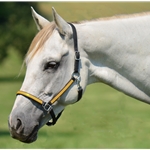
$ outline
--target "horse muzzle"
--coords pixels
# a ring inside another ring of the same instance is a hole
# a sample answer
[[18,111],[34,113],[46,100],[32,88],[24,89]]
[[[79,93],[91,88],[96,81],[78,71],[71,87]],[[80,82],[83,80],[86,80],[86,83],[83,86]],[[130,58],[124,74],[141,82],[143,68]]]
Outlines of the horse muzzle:
[[10,119],[9,118],[8,124],[10,132],[10,134],[12,137],[13,138],[25,143],[29,143],[33,142],[37,139],[37,135],[39,128],[39,127],[38,123],[32,124],[34,125],[30,125],[30,127],[25,127],[24,123],[19,119],[14,120],[16,121],[13,120],[13,121]]
[[37,134],[40,127],[40,124],[38,119],[35,119],[33,113],[32,116],[29,112],[29,114],[24,113],[20,111],[21,112],[16,111],[16,109],[14,109],[11,113],[9,117],[8,124],[10,132],[11,137],[25,143],[29,143],[34,142],[37,138]]
[[[25,143],[31,143],[35,141],[36,141],[37,138],[38,126],[35,126],[32,131],[32,132],[28,134],[29,135],[24,134],[24,128],[21,124],[20,127],[18,124],[17,127],[16,128],[11,126],[9,123],[10,133],[11,137]],[[21,123],[17,123],[19,124]]]

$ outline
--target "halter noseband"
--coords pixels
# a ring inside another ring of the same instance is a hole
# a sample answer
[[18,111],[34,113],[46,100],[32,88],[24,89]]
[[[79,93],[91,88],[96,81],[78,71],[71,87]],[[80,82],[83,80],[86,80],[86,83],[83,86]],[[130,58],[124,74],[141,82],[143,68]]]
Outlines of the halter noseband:
[[80,54],[78,50],[78,45],[77,34],[76,29],[74,25],[70,23],[67,24],[71,25],[73,33],[74,47],[75,54],[74,71],[71,78],[68,82],[61,90],[61,91],[48,102],[44,102],[44,101],[31,94],[24,91],[18,91],[16,95],[21,95],[30,99],[31,100],[32,100],[42,105],[43,109],[49,113],[50,113],[50,114],[52,118],[52,122],[49,121],[47,124],[49,126],[54,125],[57,121],[58,119],[61,115],[63,111],[61,111],[56,117],[54,113],[52,104],[54,104],[58,99],[59,98],[67,91],[72,84],[76,81],[76,83],[78,87],[78,97],[77,101],[79,101],[80,100],[82,96],[82,92],[83,90],[80,84],[81,79],[80,76],[79,68],[80,58]]

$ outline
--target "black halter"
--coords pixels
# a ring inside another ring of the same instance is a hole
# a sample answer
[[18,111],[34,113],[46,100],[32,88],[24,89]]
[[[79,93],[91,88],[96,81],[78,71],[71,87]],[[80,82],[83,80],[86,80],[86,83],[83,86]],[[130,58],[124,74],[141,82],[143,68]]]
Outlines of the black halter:
[[57,121],[61,115],[63,111],[62,111],[56,116],[55,117],[55,113],[54,113],[52,104],[56,102],[60,96],[62,96],[69,87],[76,81],[76,82],[78,89],[78,97],[77,101],[78,101],[82,98],[82,94],[83,90],[80,84],[81,79],[80,74],[79,67],[80,69],[80,54],[78,50],[78,45],[77,34],[76,29],[74,25],[70,23],[68,23],[72,28],[73,34],[74,48],[75,54],[74,71],[72,75],[72,77],[68,82],[62,89],[53,99],[48,102],[44,102],[44,101],[31,94],[24,91],[19,91],[18,90],[17,95],[21,95],[30,99],[31,100],[32,100],[42,105],[43,109],[49,113],[50,113],[51,117],[52,117],[52,121],[47,123],[45,123],[49,126],[54,125]]
[[74,25],[70,23],[67,23],[71,25],[73,32],[74,47],[75,55],[74,70],[74,76],[77,75],[75,76],[79,79],[76,79],[78,88],[78,100],[76,101],[79,101],[82,97],[83,90],[81,86],[80,85],[81,78],[80,75],[80,70],[79,72],[80,65],[79,67],[80,63],[80,52],[78,50],[78,42],[76,29]]
[[[67,24],[71,25],[73,33],[74,46],[75,56],[74,68],[74,72],[72,76],[73,80],[76,80],[77,81],[78,91],[78,98],[76,102],[78,102],[82,97],[83,90],[81,86],[80,85],[80,81],[81,81],[79,69],[80,59],[80,52],[78,50],[78,45],[77,34],[76,29],[74,25],[70,23]],[[53,109],[51,113],[50,111],[51,116],[53,120],[51,123],[50,121],[45,124],[49,126],[50,126],[55,124],[61,115],[63,111],[60,112],[57,116],[57,118],[55,115],[53,111]]]

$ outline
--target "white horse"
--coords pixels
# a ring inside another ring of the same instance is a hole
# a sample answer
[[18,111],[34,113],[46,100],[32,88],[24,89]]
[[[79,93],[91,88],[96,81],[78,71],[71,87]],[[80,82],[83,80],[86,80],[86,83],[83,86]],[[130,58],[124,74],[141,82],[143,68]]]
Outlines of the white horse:
[[25,60],[27,67],[26,75],[20,91],[19,91],[11,113],[9,117],[9,126],[12,137],[24,142],[29,143],[35,141],[37,138],[37,133],[40,128],[51,119],[54,120],[48,125],[55,124],[62,111],[68,104],[72,104],[81,98],[82,90],[85,91],[87,85],[97,82],[102,82],[134,98],[150,104],[150,22],[150,14],[148,13],[118,17],[114,17],[78,23],[73,25],[68,23],[58,15],[56,11],[53,8],[53,15],[54,21],[50,22],[38,14],[32,9],[32,13],[39,32],[32,42]]

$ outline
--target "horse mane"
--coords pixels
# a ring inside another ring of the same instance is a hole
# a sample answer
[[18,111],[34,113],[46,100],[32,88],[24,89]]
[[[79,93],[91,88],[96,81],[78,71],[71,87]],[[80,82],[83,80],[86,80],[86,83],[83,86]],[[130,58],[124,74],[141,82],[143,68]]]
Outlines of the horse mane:
[[[53,32],[53,31],[56,27],[56,24],[53,22],[50,23],[39,32],[37,34],[33,40],[26,55],[26,60],[27,62],[31,60],[36,53],[40,50],[41,50],[41,48],[44,44],[49,38]],[[146,15],[150,15],[150,12],[143,12],[143,13],[127,14],[124,15],[124,14],[112,16],[110,17],[105,17],[96,19],[88,20],[81,21],[77,22],[73,22],[73,23],[78,24],[80,24],[88,22],[103,21],[117,19],[122,19],[126,18],[137,17]]]
[[107,17],[98,18],[89,20],[85,20],[77,22],[75,23],[80,24],[88,22],[92,22],[103,21],[107,21],[117,19],[127,19],[131,18],[140,17],[148,15],[150,15],[150,14],[149,10],[148,12],[144,12],[129,14],[118,14],[113,16]]
[[50,23],[45,27],[36,34],[38,35],[36,35],[31,43],[31,44],[28,51],[26,55],[26,60],[30,61],[36,53],[40,50],[41,50],[41,48],[44,44],[49,38],[52,34],[54,29],[56,28],[56,24],[53,22]]

